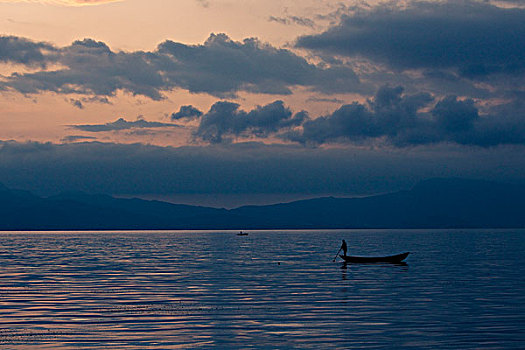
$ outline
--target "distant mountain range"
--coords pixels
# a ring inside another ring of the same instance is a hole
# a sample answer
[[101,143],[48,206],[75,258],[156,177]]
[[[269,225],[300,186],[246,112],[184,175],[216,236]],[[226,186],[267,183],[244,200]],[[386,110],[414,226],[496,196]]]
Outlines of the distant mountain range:
[[264,206],[246,206],[230,210],[137,199],[122,199],[104,195],[90,195],[82,193],[68,193],[46,198],[40,197],[26,191],[12,190],[0,184],[0,230],[79,230],[154,229],[275,229],[358,228],[525,228],[525,186],[511,185],[485,181],[457,179],[432,179],[421,182],[410,190],[359,198],[338,198],[328,197]]

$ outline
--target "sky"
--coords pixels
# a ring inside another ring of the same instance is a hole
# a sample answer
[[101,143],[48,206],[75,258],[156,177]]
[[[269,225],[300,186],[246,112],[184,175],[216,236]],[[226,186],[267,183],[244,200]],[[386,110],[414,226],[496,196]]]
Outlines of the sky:
[[184,203],[230,207],[324,196],[361,196],[409,188],[419,181],[433,177],[461,177],[525,184],[525,3],[520,0],[480,1],[437,1],[205,0],[0,0],[0,183],[46,196],[69,190],[165,200]]

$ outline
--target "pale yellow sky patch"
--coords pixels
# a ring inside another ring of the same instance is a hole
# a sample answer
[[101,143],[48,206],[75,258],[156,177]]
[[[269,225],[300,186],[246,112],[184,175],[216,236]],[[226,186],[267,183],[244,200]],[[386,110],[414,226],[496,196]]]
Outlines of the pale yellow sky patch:
[[11,3],[30,3],[49,4],[53,5],[72,6],[82,6],[99,5],[114,2],[121,1],[125,0],[0,0],[0,2]]
[[[276,46],[282,46],[292,41],[299,35],[314,32],[319,29],[294,24],[286,25],[270,20],[271,16],[284,18],[294,16],[314,19],[317,15],[329,13],[337,9],[337,3],[314,0],[305,0],[300,2],[289,0],[269,0],[265,1],[253,0],[222,0],[208,1],[208,7],[196,0],[129,0],[105,2],[99,6],[56,6],[41,2],[5,2],[0,1],[0,33],[27,37],[36,40],[51,42],[61,46],[68,45],[73,41],[87,37],[103,41],[114,49],[135,50],[153,50],[158,43],[168,39],[189,44],[200,44],[212,33],[226,33],[235,40],[241,40],[248,37],[257,37]],[[59,0],[65,3],[69,0]]]

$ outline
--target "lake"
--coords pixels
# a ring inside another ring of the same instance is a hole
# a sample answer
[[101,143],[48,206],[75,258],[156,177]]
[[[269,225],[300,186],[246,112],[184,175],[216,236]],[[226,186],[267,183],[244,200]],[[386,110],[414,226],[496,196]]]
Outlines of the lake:
[[[0,232],[0,348],[17,349],[68,349],[91,348],[122,349],[228,348],[281,349],[512,349],[525,348],[525,230],[316,230],[312,231],[250,231],[248,236],[238,236],[232,231],[70,232]],[[332,261],[341,243],[344,238],[352,255],[382,255],[411,251],[405,266],[385,264],[345,264]]]

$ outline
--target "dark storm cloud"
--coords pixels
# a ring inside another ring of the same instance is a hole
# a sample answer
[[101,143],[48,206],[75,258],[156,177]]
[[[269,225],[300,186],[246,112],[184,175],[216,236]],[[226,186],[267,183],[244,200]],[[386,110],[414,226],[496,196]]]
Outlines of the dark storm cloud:
[[293,132],[287,135],[291,140],[308,143],[346,142],[350,141],[357,142],[363,140],[384,137],[396,138],[407,130],[419,126],[418,110],[428,105],[434,99],[428,94],[424,93],[413,95],[402,95],[403,87],[390,87],[386,86],[378,90],[375,97],[366,104],[355,102],[351,104],[344,105],[330,115],[307,121],[303,125],[302,133]]
[[165,42],[159,45],[157,55],[157,66],[166,73],[167,79],[192,92],[206,92],[221,96],[227,95],[240,90],[271,94],[291,94],[290,87],[294,85],[310,86],[320,90],[332,89],[334,77],[344,81],[346,85],[338,84],[337,88],[349,91],[356,88],[358,81],[357,77],[353,71],[345,67],[321,68],[309,63],[304,59],[285,49],[278,49],[268,44],[264,44],[255,39],[246,39],[242,42],[233,41],[224,34],[213,35],[202,45],[190,46],[170,41]]
[[145,53],[140,52],[126,53],[121,52],[117,53],[112,52],[106,44],[89,39],[76,41],[70,46],[58,50],[59,54],[55,56],[55,63],[68,67],[63,69],[22,74],[14,74],[8,77],[2,86],[24,93],[38,93],[44,91],[50,91],[58,93],[73,93],[104,96],[114,95],[117,90],[122,89],[137,95],[144,95],[156,100],[161,98],[160,89],[166,88],[160,72],[150,64]]
[[374,97],[363,104],[356,102],[342,106],[331,114],[303,122],[302,129],[282,134],[286,139],[306,144],[341,143],[386,142],[397,147],[401,147],[439,143],[450,143],[486,147],[507,144],[525,144],[525,117],[523,102],[516,100],[510,103],[491,108],[482,116],[472,99],[459,99],[455,96],[447,96],[434,103],[434,98],[427,93],[405,94],[402,87],[383,86]]
[[320,34],[300,37],[297,41],[297,47],[313,50],[321,53],[357,57],[365,57],[401,70],[417,68],[429,69],[452,68],[457,70],[461,75],[469,77],[481,77],[493,73],[523,74],[525,67],[525,10],[518,8],[500,8],[484,2],[470,1],[450,2],[413,2],[407,7],[396,7],[391,4],[377,7],[369,11],[359,11],[343,17],[339,24]]
[[477,142],[485,146],[493,146],[503,144],[525,144],[525,99],[518,97],[512,101],[490,108],[487,116],[480,118],[476,124],[476,129],[479,131],[476,136]]
[[240,110],[240,105],[235,103],[221,101],[214,104],[208,112],[202,116],[200,124],[194,135],[200,139],[214,143],[220,143],[228,140],[232,136],[239,136],[243,134],[247,134],[259,137],[265,137],[272,133],[299,125],[308,118],[307,112],[299,112],[294,115],[289,108],[285,107],[283,101],[276,101],[264,106],[259,106],[248,112]]
[[27,39],[13,36],[0,36],[0,62],[14,63],[28,65],[39,65],[44,66],[48,60],[54,59],[52,56],[56,50],[52,45],[41,42],[34,42]]
[[410,187],[419,180],[431,177],[458,177],[481,178],[504,181],[522,181],[525,176],[524,146],[466,149],[441,145],[410,150],[366,149],[358,148],[336,149],[307,148],[299,146],[268,146],[257,144],[238,144],[222,146],[170,148],[135,144],[128,145],[91,142],[78,142],[67,144],[0,142],[0,182],[11,188],[27,189],[42,194],[52,194],[63,191],[84,191],[93,193],[122,194],[148,194],[193,193],[208,194],[249,193],[255,195],[259,193],[342,194],[376,193]]
[[201,111],[194,107],[190,105],[185,105],[187,106],[181,106],[178,112],[174,113],[172,113],[171,118],[173,120],[188,119],[199,118],[203,114]]
[[151,122],[141,119],[134,121],[127,121],[122,118],[120,118],[114,122],[103,124],[81,125],[70,125],[72,128],[84,131],[91,132],[99,132],[116,131],[132,129],[154,128],[175,127],[179,127],[174,124],[155,122]]
[[432,113],[435,118],[435,125],[441,130],[451,133],[460,133],[471,130],[474,128],[475,121],[479,120],[479,114],[472,100],[458,101],[456,96],[449,96],[438,102],[432,111]]
[[286,49],[279,49],[254,39],[246,39],[241,42],[234,41],[223,34],[212,34],[203,45],[187,45],[167,40],[160,44],[156,50],[151,52],[113,52],[105,43],[87,39],[76,41],[70,46],[59,48],[50,47],[57,53],[47,55],[38,50],[45,44],[18,38],[11,38],[9,42],[21,43],[34,50],[26,54],[21,49],[17,51],[8,48],[7,52],[16,52],[4,59],[19,63],[48,60],[66,68],[49,71],[41,71],[30,73],[15,73],[5,79],[0,85],[0,89],[13,89],[23,93],[35,93],[46,91],[104,96],[112,96],[120,89],[134,94],[146,96],[156,100],[163,98],[162,92],[177,88],[183,88],[195,93],[203,92],[222,97],[233,96],[240,91],[246,91],[270,94],[290,94],[293,86],[302,86],[321,91],[355,91],[360,89],[358,77],[351,69],[343,66],[323,67],[310,64],[303,58]]
[[[182,106],[177,113],[172,114],[172,120],[191,119],[198,119],[199,124],[193,132],[193,137],[197,140],[215,144],[233,142],[235,138],[257,138],[262,140],[271,136],[306,145],[315,146],[326,144],[362,144],[375,145],[380,144],[400,148],[445,143],[468,146],[489,147],[510,144],[525,144],[525,101],[519,93],[513,99],[501,104],[484,106],[482,111],[474,100],[450,95],[439,99],[428,93],[407,94],[402,86],[383,86],[378,90],[373,98],[368,99],[365,103],[355,102],[343,105],[332,113],[312,119],[305,110],[295,113],[280,100],[244,112],[237,103],[222,101],[214,103],[208,112],[203,113],[191,105]],[[103,124],[81,125],[71,125],[75,129],[91,132],[102,132],[134,129],[136,134],[147,132],[136,129],[182,127],[176,124],[145,121],[141,119],[131,122],[121,118],[114,122]]]

